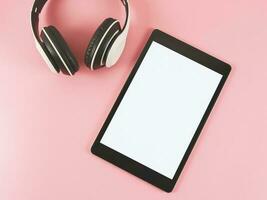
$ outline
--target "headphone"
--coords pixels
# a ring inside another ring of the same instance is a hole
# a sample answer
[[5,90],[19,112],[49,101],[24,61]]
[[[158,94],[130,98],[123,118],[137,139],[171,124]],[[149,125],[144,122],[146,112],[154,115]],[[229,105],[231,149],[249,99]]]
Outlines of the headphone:
[[[105,19],[101,25],[97,29],[90,41],[85,53],[84,61],[87,67],[93,70],[101,68],[105,66],[110,67],[114,65],[119,59],[125,47],[127,37],[129,29],[130,23],[130,8],[128,0],[121,0],[125,8],[126,14],[126,19],[123,28],[121,28],[119,21],[113,18],[109,18]],[[63,72],[61,73],[72,76],[79,70],[79,66],[76,59],[63,37],[57,29],[53,26],[49,26],[42,28],[40,36],[39,33],[39,16],[47,0],[35,0],[32,10],[31,15],[31,21],[32,29],[37,50],[38,50],[43,58],[46,62],[52,72],[57,73]]]

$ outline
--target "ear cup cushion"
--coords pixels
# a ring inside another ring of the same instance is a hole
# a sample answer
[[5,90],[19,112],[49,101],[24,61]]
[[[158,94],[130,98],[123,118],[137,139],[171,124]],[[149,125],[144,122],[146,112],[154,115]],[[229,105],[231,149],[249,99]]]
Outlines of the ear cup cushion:
[[[47,40],[41,36],[41,37],[43,41],[41,44],[40,44],[43,51],[45,55],[40,54],[42,55],[42,56],[49,66],[49,68],[54,67],[54,70],[52,68],[51,71],[55,72],[53,71],[55,70],[58,74],[60,71],[60,69],[58,64],[56,60],[54,59],[58,56],[54,55],[57,53],[53,50],[53,47],[49,45],[47,46],[44,41]],[[49,65],[49,61],[51,65],[52,63],[52,66]]]
[[[68,75],[73,74],[78,71],[79,67],[78,63],[76,59],[65,41],[63,37],[60,33],[55,27],[51,26],[47,27],[45,27],[43,31],[41,33],[41,37],[43,40],[48,49],[54,58],[59,67],[61,72]],[[59,54],[61,55],[59,57],[58,53]]]
[[113,39],[115,38],[120,34],[121,30],[120,24],[119,24],[118,20],[116,20],[112,18],[109,18],[104,20],[102,24],[97,29],[89,43],[89,44],[85,53],[85,64],[92,69],[96,69],[101,67],[105,65],[105,61],[104,59],[106,58],[105,54],[108,50],[108,46],[112,44]]
[[45,48],[46,50],[47,48],[47,55],[49,55],[50,60],[53,60],[54,62],[54,64],[53,64],[57,70],[59,74],[60,70],[60,66],[63,65],[63,64],[56,52],[53,46],[46,35],[44,31],[42,29],[40,36],[43,42],[43,44]]

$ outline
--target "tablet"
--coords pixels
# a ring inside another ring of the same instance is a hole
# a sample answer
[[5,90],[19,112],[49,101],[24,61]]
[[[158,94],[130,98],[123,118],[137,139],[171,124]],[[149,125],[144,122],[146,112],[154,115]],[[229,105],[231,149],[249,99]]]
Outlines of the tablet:
[[140,178],[168,192],[172,191],[183,168],[221,90],[232,68],[227,64],[191,46],[168,35],[156,29],[152,34],[131,73],[97,137],[91,149],[92,153],[106,160]]

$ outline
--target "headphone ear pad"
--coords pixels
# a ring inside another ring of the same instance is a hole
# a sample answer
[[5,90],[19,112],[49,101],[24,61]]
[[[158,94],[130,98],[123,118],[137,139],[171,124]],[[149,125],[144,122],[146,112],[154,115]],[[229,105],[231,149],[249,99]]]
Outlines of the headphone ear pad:
[[112,18],[109,18],[104,20],[102,24],[97,29],[89,43],[89,44],[85,53],[85,64],[92,70],[100,68],[104,66],[105,66],[106,60],[106,52],[107,54],[109,48],[121,32],[121,28],[119,23],[118,20],[116,20]]
[[52,56],[56,63],[60,69],[61,72],[67,75],[73,75],[78,71],[79,67],[78,63],[76,59],[70,49],[63,37],[57,29],[53,26],[43,27],[41,34],[41,38],[43,41],[46,47]]

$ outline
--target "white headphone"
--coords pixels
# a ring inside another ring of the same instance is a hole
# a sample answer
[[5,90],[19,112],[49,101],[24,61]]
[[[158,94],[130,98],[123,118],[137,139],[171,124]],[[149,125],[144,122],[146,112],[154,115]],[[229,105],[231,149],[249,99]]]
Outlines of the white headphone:
[[[128,0],[121,0],[125,8],[126,14],[126,19],[123,28],[121,28],[119,21],[115,19],[111,18],[106,18],[103,22],[98,28],[91,39],[85,53],[85,57],[84,60],[86,65],[92,70],[104,67],[110,67],[117,63],[125,47],[130,25],[130,6]],[[63,37],[60,33],[54,26],[43,27],[39,36],[39,16],[47,0],[35,0],[32,10],[31,15],[31,23],[35,41],[38,50],[48,65],[52,72],[58,73],[61,72],[67,75],[73,75],[79,70],[79,66],[77,61]]]

